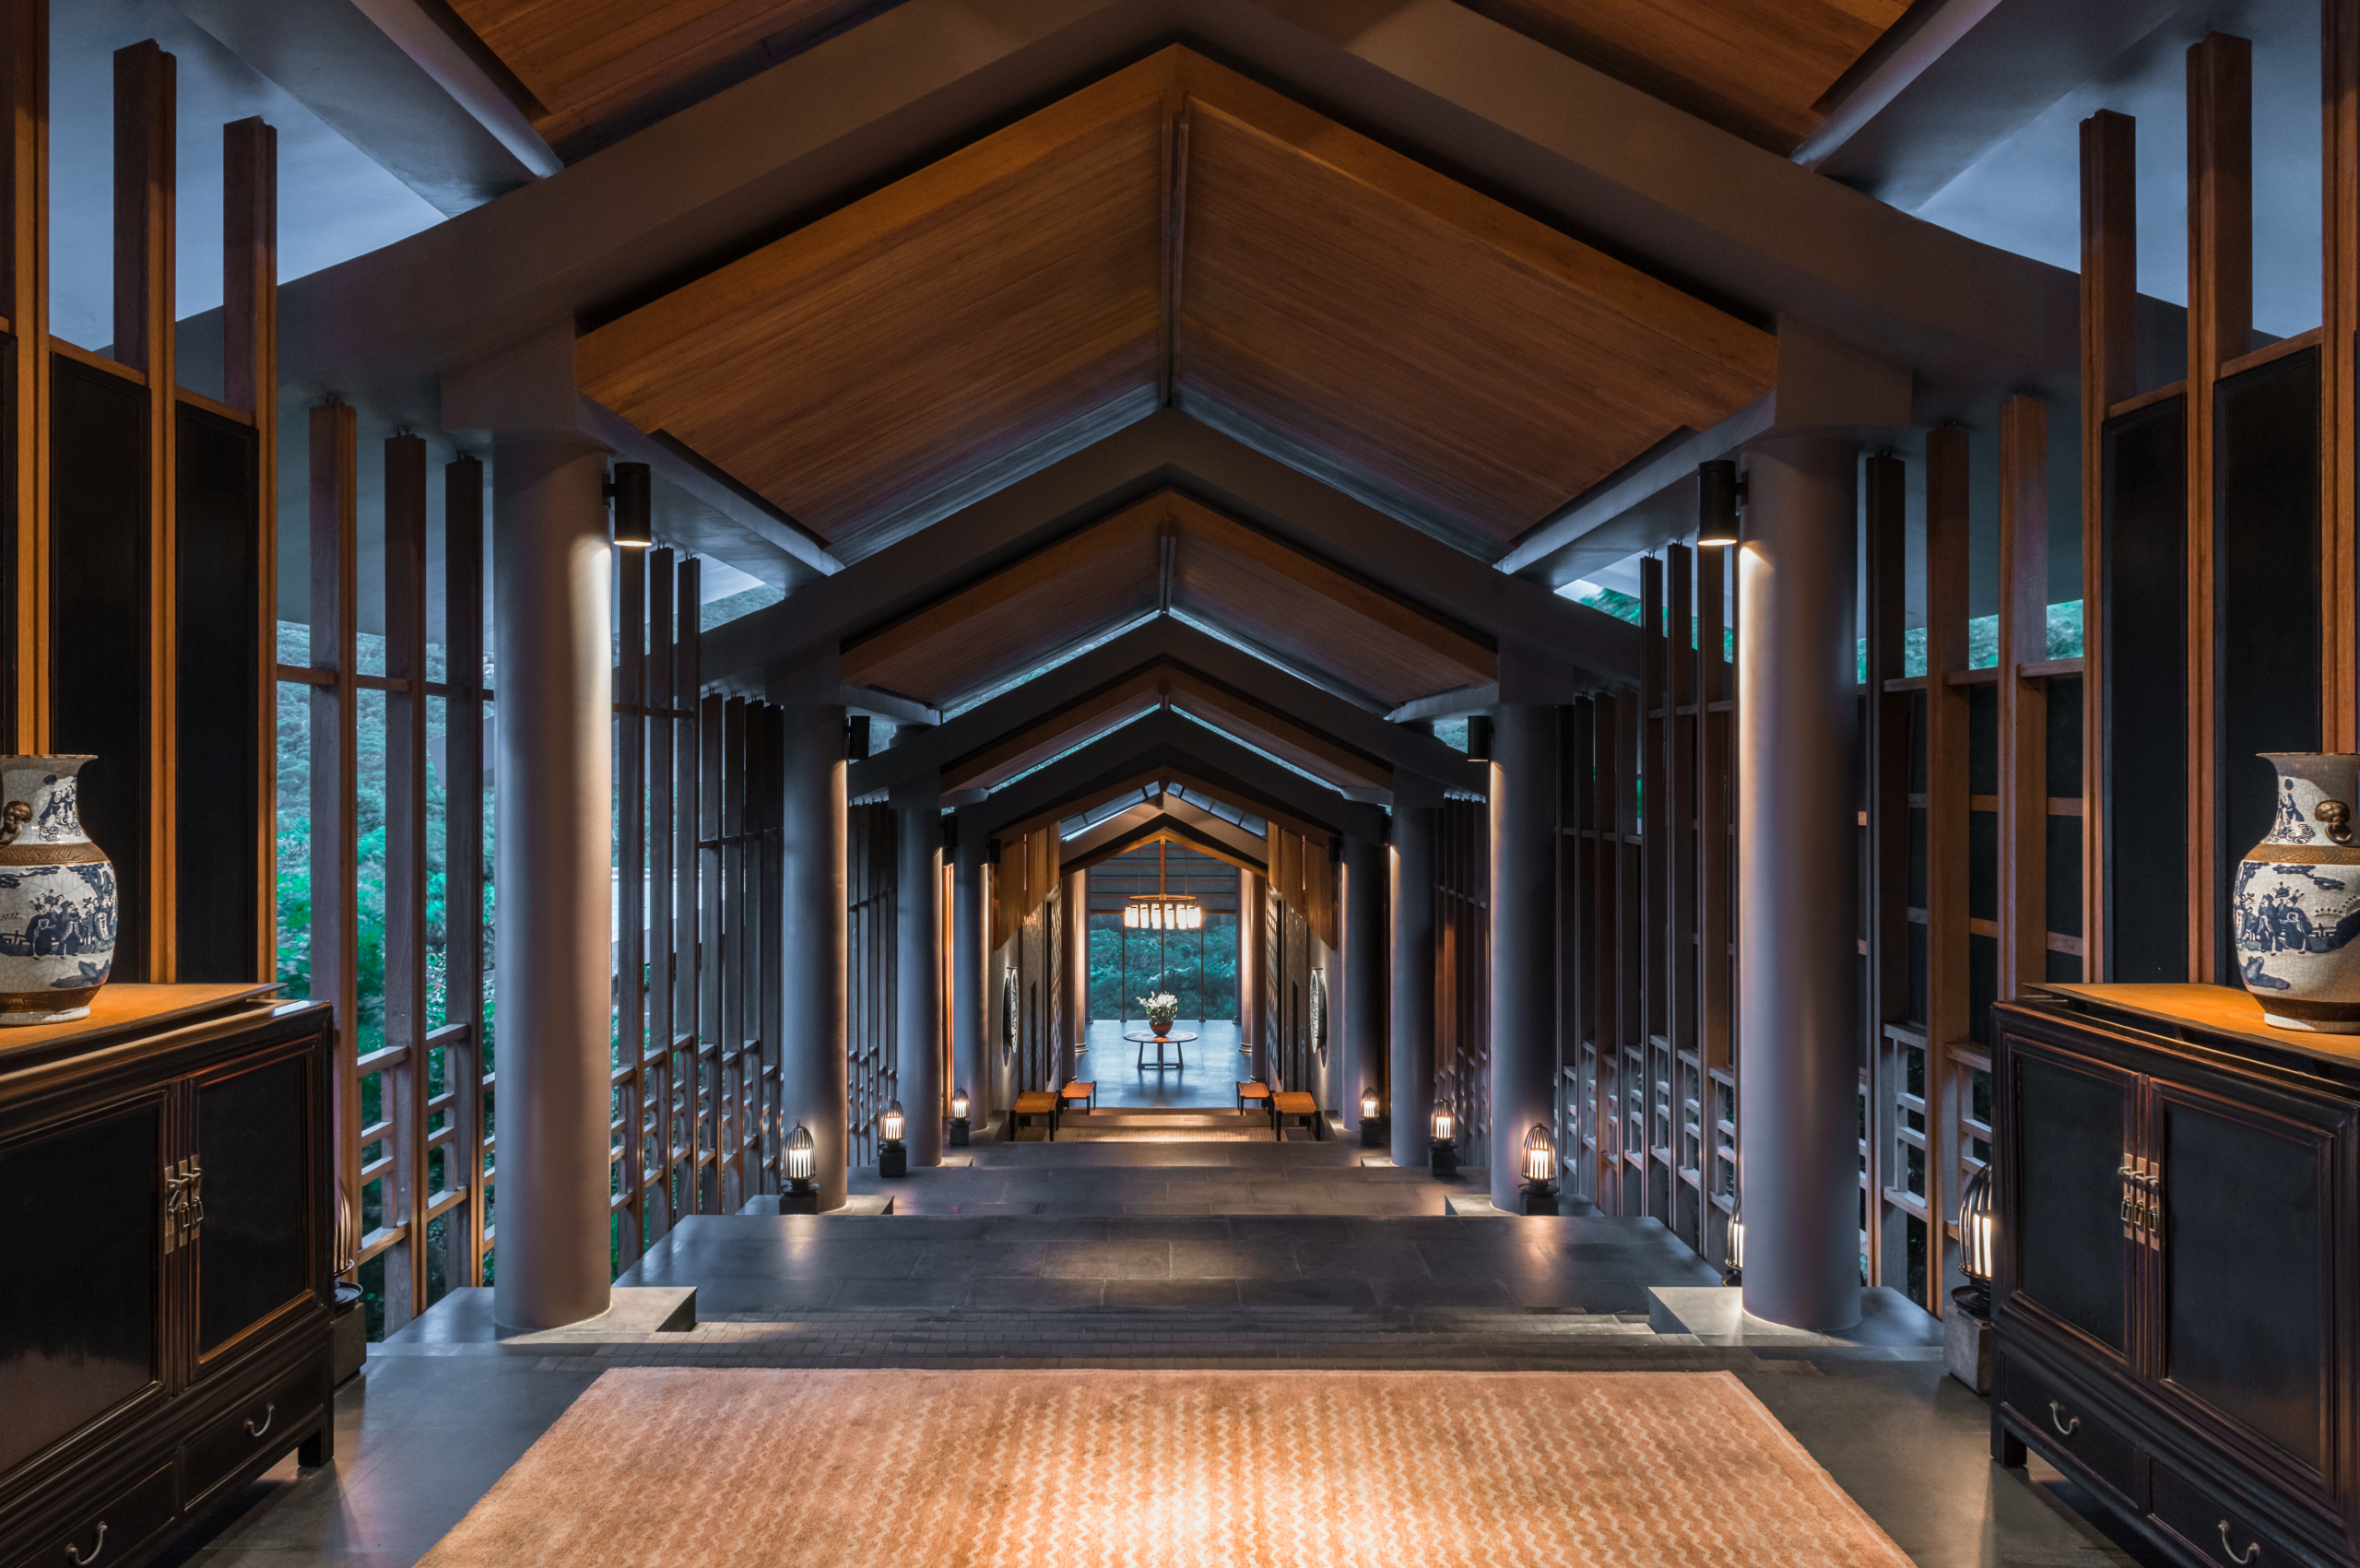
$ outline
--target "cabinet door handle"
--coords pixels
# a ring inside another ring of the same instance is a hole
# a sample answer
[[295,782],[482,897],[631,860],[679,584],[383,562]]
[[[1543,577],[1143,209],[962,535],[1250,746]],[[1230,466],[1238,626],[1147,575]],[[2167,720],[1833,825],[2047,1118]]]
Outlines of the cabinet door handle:
[[243,1423],[244,1429],[249,1436],[259,1439],[268,1431],[275,1414],[275,1404],[267,1404],[265,1415],[259,1425],[250,1419]]
[[2232,1545],[2229,1533],[2229,1522],[2224,1519],[2218,1525],[2224,1554],[2233,1562],[2242,1565],[2253,1563],[2260,1556],[2260,1542],[2257,1538],[2243,1554],[2238,1553]]
[[90,1551],[86,1555],[79,1553],[74,1546],[69,1543],[65,1547],[65,1553],[70,1562],[78,1568],[96,1562],[102,1549],[107,1527],[106,1522],[100,1521],[98,1526],[97,1536]]
[[2053,1400],[2049,1404],[2053,1427],[2060,1435],[2071,1436],[2077,1431],[2081,1423],[2078,1415],[2070,1419],[2064,1418],[2059,1403]]

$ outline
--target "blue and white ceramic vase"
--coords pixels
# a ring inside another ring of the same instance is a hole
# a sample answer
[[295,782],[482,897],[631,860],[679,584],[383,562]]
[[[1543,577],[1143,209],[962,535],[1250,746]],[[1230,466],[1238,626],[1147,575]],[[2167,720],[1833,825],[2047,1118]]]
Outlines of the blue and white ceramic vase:
[[65,1021],[87,1017],[92,998],[109,978],[117,937],[119,904],[115,869],[82,830],[77,806],[78,772],[90,756],[0,756],[0,1025],[34,1025]]
[[2276,815],[2270,833],[2245,855],[2232,899],[2236,945],[2243,983],[2263,1006],[2265,1021],[2279,1028],[2332,1033],[2360,1033],[2360,843],[2355,843],[2355,784],[2360,782],[2360,754],[2263,753],[2279,773]]

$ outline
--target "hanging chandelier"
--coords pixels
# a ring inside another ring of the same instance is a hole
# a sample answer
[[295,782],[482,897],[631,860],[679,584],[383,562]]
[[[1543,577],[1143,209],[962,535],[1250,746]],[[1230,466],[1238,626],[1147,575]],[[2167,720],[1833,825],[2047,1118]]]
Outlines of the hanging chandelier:
[[1123,925],[1127,929],[1171,931],[1194,931],[1202,929],[1203,916],[1201,906],[1193,895],[1171,893],[1165,890],[1165,867],[1166,841],[1159,840],[1159,886],[1157,893],[1135,895],[1123,909]]

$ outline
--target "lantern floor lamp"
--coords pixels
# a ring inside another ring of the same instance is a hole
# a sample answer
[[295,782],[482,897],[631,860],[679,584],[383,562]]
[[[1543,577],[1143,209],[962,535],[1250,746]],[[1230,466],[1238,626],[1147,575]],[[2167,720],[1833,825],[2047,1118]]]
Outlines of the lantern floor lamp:
[[1534,1124],[1522,1146],[1523,1182],[1519,1188],[1519,1207],[1525,1216],[1555,1216],[1560,1213],[1559,1194],[1554,1184],[1557,1157],[1548,1130],[1542,1124]]
[[1449,1109],[1439,1107],[1433,1114],[1430,1127],[1429,1173],[1435,1179],[1456,1179],[1459,1167],[1456,1149],[1456,1117]]
[[1990,1392],[1993,1366],[1990,1288],[1996,1246],[1991,1170],[1988,1164],[1976,1171],[1960,1190],[1958,1217],[1959,1267],[1967,1282],[1952,1291],[1955,1310],[1943,1315],[1945,1370],[1980,1395]]
[[815,1143],[808,1128],[798,1123],[788,1138],[783,1158],[783,1170],[788,1183],[787,1189],[780,1195],[780,1213],[819,1213],[818,1194],[814,1178],[815,1160]]
[[1361,1098],[1361,1147],[1367,1149],[1384,1149],[1389,1147],[1389,1117],[1382,1113],[1380,1097],[1374,1089],[1367,1089]]
[[954,1091],[950,1103],[951,1114],[949,1140],[950,1147],[963,1148],[971,1146],[970,1098],[966,1090],[962,1086]]
[[896,1099],[879,1119],[881,1140],[879,1157],[879,1173],[880,1177],[905,1177],[908,1173],[907,1149],[904,1140],[905,1118],[901,1103]]

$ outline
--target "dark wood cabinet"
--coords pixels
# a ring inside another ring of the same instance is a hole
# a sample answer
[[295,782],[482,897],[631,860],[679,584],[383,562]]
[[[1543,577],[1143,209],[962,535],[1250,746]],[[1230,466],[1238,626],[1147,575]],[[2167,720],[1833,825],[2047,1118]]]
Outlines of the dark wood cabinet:
[[136,1564],[239,1486],[300,1446],[304,1463],[324,1463],[333,1451],[330,1321],[333,1300],[329,1009],[318,1004],[275,1004],[248,985],[124,985],[102,990],[88,1020],[0,1033],[0,1218],[10,1249],[0,1289],[0,1564]]
[[2204,1564],[2360,1563],[2351,1527],[2360,1510],[2360,1042],[2269,1029],[2245,994],[2208,985],[2052,985],[2049,996],[1997,1008],[1995,1208],[2000,1241],[1992,1299],[1998,1362],[1993,1409],[1995,1455],[2016,1463],[2027,1444],[2092,1488],[2177,1560]]

